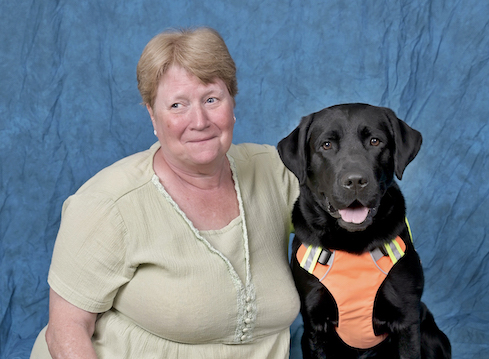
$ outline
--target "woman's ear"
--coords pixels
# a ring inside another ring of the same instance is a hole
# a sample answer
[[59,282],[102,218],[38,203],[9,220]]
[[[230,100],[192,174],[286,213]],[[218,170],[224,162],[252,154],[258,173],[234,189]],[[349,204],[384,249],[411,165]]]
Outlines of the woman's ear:
[[146,102],[146,107],[149,114],[152,122],[153,124],[154,129],[156,132],[156,123],[154,115],[154,112],[151,106],[147,103]]
[[149,104],[150,103],[146,103],[146,107],[150,116],[152,121],[154,121],[154,115],[153,110]]

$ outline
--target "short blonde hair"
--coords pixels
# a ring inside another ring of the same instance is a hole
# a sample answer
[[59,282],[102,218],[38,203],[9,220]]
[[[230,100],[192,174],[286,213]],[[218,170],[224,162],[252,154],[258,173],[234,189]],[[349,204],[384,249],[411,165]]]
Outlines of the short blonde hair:
[[160,79],[172,65],[180,66],[190,73],[198,78],[205,84],[211,83],[217,79],[221,79],[226,85],[229,93],[234,99],[238,91],[236,73],[236,67],[224,41],[217,31],[206,27],[183,30],[173,30],[162,32],[151,39],[144,49],[137,66],[137,74],[138,88],[142,97],[143,103],[153,108]]

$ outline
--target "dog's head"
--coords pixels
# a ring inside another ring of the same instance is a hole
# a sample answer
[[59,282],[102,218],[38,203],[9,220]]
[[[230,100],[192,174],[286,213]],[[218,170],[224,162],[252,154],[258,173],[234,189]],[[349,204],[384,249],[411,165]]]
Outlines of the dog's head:
[[344,104],[327,108],[302,118],[298,127],[278,144],[278,151],[285,166],[296,175],[301,186],[306,186],[311,192],[316,202],[328,213],[335,218],[340,226],[351,232],[365,230],[372,222],[379,209],[381,199],[394,180],[394,175],[401,179],[406,166],[414,159],[420,148],[422,140],[421,134],[399,119],[391,109],[362,104]]

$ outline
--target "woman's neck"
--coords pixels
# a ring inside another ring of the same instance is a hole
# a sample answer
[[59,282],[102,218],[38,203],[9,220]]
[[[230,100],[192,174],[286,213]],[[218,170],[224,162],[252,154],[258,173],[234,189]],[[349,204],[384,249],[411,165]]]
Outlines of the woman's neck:
[[190,190],[217,190],[232,177],[228,160],[226,156],[219,160],[207,165],[190,167],[186,167],[182,164],[178,164],[172,163],[165,158],[159,149],[155,155],[153,165],[155,172],[162,182],[169,182],[182,188],[186,188]]

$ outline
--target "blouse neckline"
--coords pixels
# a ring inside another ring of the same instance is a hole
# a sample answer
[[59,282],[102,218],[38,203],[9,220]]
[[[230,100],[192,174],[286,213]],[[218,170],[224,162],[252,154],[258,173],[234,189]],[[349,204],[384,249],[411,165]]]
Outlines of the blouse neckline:
[[249,241],[245,215],[240,187],[238,179],[236,165],[234,159],[227,153],[237,196],[239,207],[239,217],[241,221],[242,231],[242,237],[245,261],[246,279],[246,283],[243,283],[235,269],[227,257],[215,248],[201,233],[194,225],[169,194],[161,183],[158,176],[153,172],[152,181],[158,190],[175,210],[181,216],[195,236],[197,240],[201,241],[211,253],[215,254],[221,260],[226,264],[228,272],[231,278],[236,290],[238,298],[238,319],[236,328],[234,341],[237,343],[245,343],[249,341],[253,338],[253,331],[257,313],[256,302],[256,294],[251,275],[249,247]]

